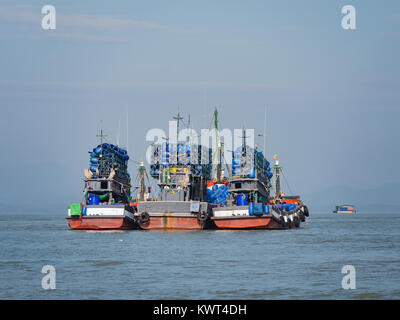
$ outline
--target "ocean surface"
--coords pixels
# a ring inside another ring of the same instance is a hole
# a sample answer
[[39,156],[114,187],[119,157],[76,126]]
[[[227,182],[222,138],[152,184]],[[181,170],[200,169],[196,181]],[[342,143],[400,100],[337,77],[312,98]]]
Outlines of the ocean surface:
[[[95,231],[74,231],[69,229],[63,212],[56,214],[0,214],[0,299],[400,299],[400,214],[390,213],[358,213],[354,215],[341,215],[330,213],[311,213],[308,222],[302,225],[301,229],[280,231],[200,231],[192,232],[126,231],[107,232]],[[56,290],[46,290],[42,289],[42,269],[43,265],[53,265],[56,271]],[[346,265],[354,266],[356,274],[356,289],[342,289],[342,268]]]

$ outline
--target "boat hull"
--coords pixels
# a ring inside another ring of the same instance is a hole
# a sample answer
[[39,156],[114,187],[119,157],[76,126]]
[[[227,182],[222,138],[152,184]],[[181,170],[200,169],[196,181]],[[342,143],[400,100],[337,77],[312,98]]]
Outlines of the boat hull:
[[333,213],[344,214],[354,214],[357,212],[353,211],[344,211],[341,210],[337,211],[333,211]]
[[272,229],[270,230],[279,229],[287,229],[291,227],[287,226],[284,226],[278,221],[274,219],[272,215],[267,216],[259,216],[261,217],[253,216],[247,216],[225,217],[212,217],[212,219],[216,225],[220,229],[245,229],[249,230],[254,229]]
[[79,230],[125,230],[136,229],[137,227],[136,223],[131,219],[127,217],[81,217],[83,218],[77,217],[67,217],[69,228]]
[[[215,224],[209,218],[199,219],[199,212],[203,212],[208,218],[212,213],[211,208],[209,204],[205,202],[201,202],[197,203],[196,212],[194,212],[193,202],[188,201],[147,201],[143,202],[138,202],[138,213],[135,214],[140,228],[146,230],[199,230],[211,228],[215,228]],[[140,216],[144,213],[148,214],[148,219],[142,220]]]
[[187,216],[179,215],[172,213],[167,213],[163,214],[155,215],[150,214],[148,221],[144,222],[138,222],[140,228],[146,230],[170,230],[174,229],[181,230],[201,230],[205,228],[205,224],[203,221],[199,221],[196,216]]
[[71,215],[71,211],[69,208],[68,213],[67,220],[70,228],[78,230],[123,230],[136,229],[137,227],[135,220],[133,209],[129,208],[124,205],[89,205],[84,207],[84,212],[80,215]]

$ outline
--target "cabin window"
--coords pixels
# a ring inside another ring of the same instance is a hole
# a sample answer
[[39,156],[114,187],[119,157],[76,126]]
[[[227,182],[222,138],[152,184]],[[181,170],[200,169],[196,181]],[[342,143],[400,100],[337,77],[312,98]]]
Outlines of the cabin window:
[[235,187],[236,189],[240,189],[242,186],[242,184],[240,183],[235,183]]
[[108,181],[102,181],[101,184],[101,189],[108,189]]

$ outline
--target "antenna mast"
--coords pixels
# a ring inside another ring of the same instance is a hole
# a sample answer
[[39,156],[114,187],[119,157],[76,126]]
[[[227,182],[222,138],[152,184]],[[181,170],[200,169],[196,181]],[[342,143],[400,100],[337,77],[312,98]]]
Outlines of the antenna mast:
[[[264,130],[263,134],[264,142],[263,148],[265,161],[267,158],[266,145],[266,130],[267,114],[267,108],[265,105],[265,109],[264,126]],[[264,166],[265,162],[264,160],[263,162],[263,173],[264,171]]]
[[176,150],[177,160],[179,156],[178,147],[178,142],[179,132],[179,128],[180,120],[183,120],[183,117],[180,116],[179,105],[178,107],[178,113],[176,117],[173,117],[174,120],[177,120],[177,128],[176,137],[176,141],[177,147],[176,145]]
[[280,197],[281,192],[280,177],[282,167],[283,166],[279,165],[278,156],[276,155],[274,155],[275,164],[273,168],[274,168],[275,172],[275,191],[274,198],[276,199]]
[[176,143],[178,143],[179,128],[180,120],[183,120],[183,117],[181,117],[179,109],[179,106],[178,108],[178,113],[176,117],[173,117],[174,120],[177,120],[177,134],[176,132],[177,136]]
[[143,161],[140,161],[140,165],[138,171],[139,188],[138,201],[145,201],[145,191],[146,193],[145,184],[145,176],[147,176],[147,174]]
[[218,126],[218,113],[217,108],[215,108],[214,115],[214,125],[216,140],[216,177],[216,181],[218,184],[221,180],[221,151],[219,135]]
[[128,106],[126,106],[126,131],[127,129],[126,134],[126,150],[128,153],[128,147],[129,143],[128,139],[129,135],[129,122],[128,118],[129,120],[128,111]]
[[102,119],[101,121],[101,130],[99,135],[95,135],[98,137],[100,137],[101,148],[101,152],[99,156],[100,157],[100,161],[99,166],[100,164],[99,172],[102,172],[103,166],[103,138],[107,137],[108,136],[103,134],[102,123]]
[[188,144],[191,140],[192,142],[192,131],[190,125],[191,127],[191,123],[190,114],[188,116],[188,126],[189,134],[186,139],[186,141]]
[[246,132],[245,123],[243,123],[242,136],[242,151],[241,149],[242,155],[246,156],[246,151],[247,149],[246,144],[247,146],[246,137],[247,139]]

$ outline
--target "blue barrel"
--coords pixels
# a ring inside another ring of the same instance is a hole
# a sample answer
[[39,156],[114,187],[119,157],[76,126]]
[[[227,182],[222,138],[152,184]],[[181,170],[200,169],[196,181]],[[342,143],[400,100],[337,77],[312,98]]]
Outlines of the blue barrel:
[[241,193],[239,195],[238,193],[237,200],[237,205],[240,206],[248,205],[247,198],[245,194]]
[[251,178],[255,178],[255,168],[251,168],[249,171],[249,177]]
[[89,196],[88,203],[90,205],[99,205],[100,203],[100,199],[98,195],[94,194],[93,194]]
[[252,206],[254,207],[254,213],[263,213],[263,204],[261,203],[256,203]]
[[249,215],[252,216],[254,215],[254,207],[253,203],[250,203],[249,206]]
[[165,151],[169,151],[169,143],[165,142],[163,142],[162,146],[162,150]]
[[262,206],[264,207],[264,214],[270,214],[270,207],[267,205]]
[[164,165],[168,165],[169,163],[169,153],[164,151],[162,153],[162,164]]
[[233,158],[232,160],[232,164],[237,165],[241,164],[240,163],[240,159],[238,158]]
[[162,154],[162,158],[164,159],[169,158],[169,152],[163,151]]

